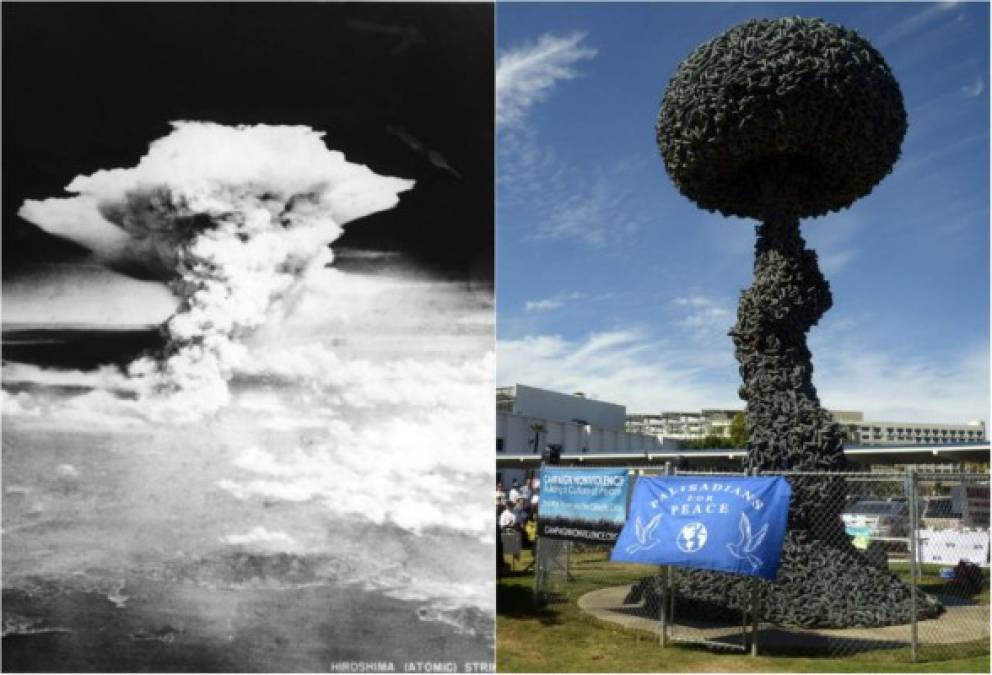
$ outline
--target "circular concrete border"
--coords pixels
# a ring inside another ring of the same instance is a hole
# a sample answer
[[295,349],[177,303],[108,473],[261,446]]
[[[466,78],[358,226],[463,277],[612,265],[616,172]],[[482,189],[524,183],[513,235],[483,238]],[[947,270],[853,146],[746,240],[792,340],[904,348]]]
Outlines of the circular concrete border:
[[[908,646],[911,640],[909,624],[876,628],[821,629],[786,628],[764,624],[759,629],[758,646],[825,648],[841,639],[851,651],[857,651]],[[964,605],[959,598],[941,598],[947,610],[939,618],[918,622],[918,637],[920,644],[950,644],[973,640],[989,639],[989,605]],[[659,619],[644,612],[643,603],[625,605],[624,600],[632,586],[624,585],[592,591],[581,596],[576,603],[581,610],[598,619],[630,628],[659,634]],[[742,632],[739,626],[720,625],[695,619],[683,620],[678,623],[677,633],[680,637],[736,645],[741,645]]]

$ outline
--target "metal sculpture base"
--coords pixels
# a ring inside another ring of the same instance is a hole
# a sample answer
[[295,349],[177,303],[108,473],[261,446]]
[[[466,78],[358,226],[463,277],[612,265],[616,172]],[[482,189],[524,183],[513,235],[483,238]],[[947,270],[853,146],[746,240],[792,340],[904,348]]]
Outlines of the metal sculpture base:
[[[909,624],[912,620],[912,601],[909,588],[891,572],[872,566],[856,549],[838,548],[809,537],[804,532],[790,532],[785,541],[779,574],[775,582],[759,581],[760,593],[761,621],[787,627],[821,628],[877,627]],[[753,583],[751,577],[698,570],[679,570],[674,582],[676,597],[676,616],[738,621],[749,606]],[[649,603],[660,601],[660,582],[656,576],[640,581],[629,598],[632,602],[642,597]],[[917,616],[919,620],[935,618],[945,610],[933,597],[920,593],[917,597]]]

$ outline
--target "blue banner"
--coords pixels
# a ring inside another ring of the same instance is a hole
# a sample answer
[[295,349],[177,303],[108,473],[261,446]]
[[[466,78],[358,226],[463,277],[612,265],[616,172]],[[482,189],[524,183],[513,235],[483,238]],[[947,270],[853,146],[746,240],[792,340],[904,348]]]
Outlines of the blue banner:
[[610,560],[650,564],[671,565],[723,571],[775,579],[786,529],[791,488],[784,478],[699,476],[693,477],[656,476],[638,478],[627,520],[613,550]]
[[538,527],[539,536],[592,543],[613,544],[625,522],[628,488],[628,471],[624,469],[588,469],[542,468],[540,472],[540,493]]

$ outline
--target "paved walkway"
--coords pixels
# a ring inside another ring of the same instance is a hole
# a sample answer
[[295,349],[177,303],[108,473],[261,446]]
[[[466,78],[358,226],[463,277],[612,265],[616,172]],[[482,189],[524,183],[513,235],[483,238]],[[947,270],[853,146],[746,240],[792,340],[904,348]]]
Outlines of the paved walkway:
[[[825,648],[840,639],[844,640],[845,648],[854,651],[908,646],[910,642],[910,625],[875,628],[821,629],[787,629],[766,625],[759,626],[758,646]],[[939,618],[920,622],[917,627],[920,644],[947,644],[977,639],[989,639],[989,605],[963,604],[959,598],[940,597],[947,610]],[[580,597],[578,601],[579,608],[598,619],[627,627],[659,633],[658,617],[647,612],[642,603],[627,606],[622,603],[632,586],[624,585],[593,591]],[[716,626],[708,622],[692,619],[680,619],[674,633],[677,637],[721,643],[728,646],[741,645],[744,639],[740,627]]]

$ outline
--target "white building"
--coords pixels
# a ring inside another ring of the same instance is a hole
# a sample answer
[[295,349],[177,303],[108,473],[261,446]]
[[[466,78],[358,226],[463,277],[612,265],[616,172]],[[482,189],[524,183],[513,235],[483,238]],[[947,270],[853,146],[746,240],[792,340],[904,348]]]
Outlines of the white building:
[[666,447],[656,436],[627,431],[625,427],[626,409],[622,405],[590,399],[580,393],[569,395],[519,384],[497,389],[497,433],[496,444],[497,456],[512,455],[540,455],[545,448],[554,448],[563,454],[584,453],[649,452]]
[[682,411],[665,412],[646,414],[631,414],[627,416],[627,427],[629,431],[654,435],[660,438],[679,440],[700,439],[710,435],[721,436],[730,436],[729,428],[734,416],[743,411],[737,410],[704,409],[700,412]]
[[984,421],[973,421],[963,424],[877,421],[863,421],[845,424],[846,442],[859,445],[908,445],[962,443],[972,443],[986,440]]
[[[985,422],[975,421],[962,424],[872,421],[866,421],[862,412],[834,410],[830,412],[834,419],[843,429],[846,443],[856,445],[889,445],[971,443],[985,440]],[[734,416],[743,410],[704,409],[699,412],[664,412],[649,414],[632,414],[627,416],[627,429],[632,432],[655,435],[661,439],[687,440],[692,439],[701,439],[707,436],[729,436],[729,428]]]

